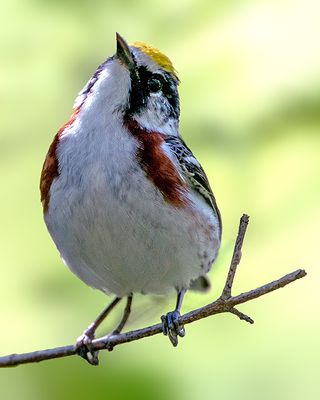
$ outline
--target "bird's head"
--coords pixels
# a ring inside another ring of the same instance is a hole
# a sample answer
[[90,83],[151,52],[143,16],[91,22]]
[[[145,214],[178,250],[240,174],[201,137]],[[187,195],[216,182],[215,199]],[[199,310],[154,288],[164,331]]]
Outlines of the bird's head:
[[179,103],[178,87],[179,81],[175,70],[169,58],[157,49],[144,43],[136,42],[129,45],[118,33],[116,37],[117,47],[116,54],[102,63],[77,98],[75,105],[76,109],[85,104],[91,108],[94,104],[95,112],[98,106],[98,113],[115,114],[123,118],[124,123],[132,120],[144,129],[152,131],[156,130],[165,134],[177,135],[180,110]]

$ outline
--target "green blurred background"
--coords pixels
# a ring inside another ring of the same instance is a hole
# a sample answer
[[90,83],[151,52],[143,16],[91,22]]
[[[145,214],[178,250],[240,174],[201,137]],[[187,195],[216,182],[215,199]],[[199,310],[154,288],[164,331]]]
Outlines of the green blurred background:
[[[242,1],[156,0],[152,1],[20,0],[1,0],[0,11],[0,164],[1,180],[0,215],[1,315],[0,344],[1,354],[29,351],[72,343],[108,300],[104,295],[85,286],[64,267],[43,223],[38,188],[39,176],[44,157],[55,132],[69,117],[74,98],[98,64],[115,51],[115,32],[119,31],[129,41],[141,40],[154,44],[171,57],[181,79],[181,131],[207,172],[221,209],[224,225],[222,250],[211,276],[213,288],[208,295],[188,294],[183,311],[208,303],[220,293],[225,278],[240,215],[245,212],[252,216],[234,288],[235,293],[251,289],[276,278],[298,267],[306,268],[309,276],[283,289],[239,307],[255,319],[253,327],[230,315],[220,315],[187,326],[187,334],[177,349],[172,348],[167,339],[160,336],[117,347],[112,353],[102,352],[100,367],[92,368],[79,358],[72,357],[0,371],[0,399],[167,399],[171,398],[196,399],[319,399],[320,347],[319,290],[320,158],[320,1],[252,0]],[[151,297],[138,299],[130,327],[137,327],[158,321],[161,314],[173,308],[174,298],[163,301]],[[120,309],[104,328],[109,330],[119,316]]]

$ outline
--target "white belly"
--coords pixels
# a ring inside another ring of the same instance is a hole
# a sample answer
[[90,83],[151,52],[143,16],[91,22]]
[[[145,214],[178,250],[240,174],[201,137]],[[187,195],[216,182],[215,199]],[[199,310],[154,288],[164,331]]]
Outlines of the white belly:
[[135,292],[150,293],[164,293],[170,290],[188,287],[191,281],[208,272],[219,248],[219,234],[216,219],[211,209],[194,193],[190,193],[190,201],[192,205],[191,209],[174,208],[164,200],[161,194],[150,182],[138,166],[126,161],[127,154],[122,154],[117,159],[107,158],[102,161],[97,153],[95,159],[87,159],[81,163],[74,160],[74,165],[70,167],[70,156],[68,162],[68,169],[63,167],[64,157],[61,157],[61,173],[51,186],[49,209],[45,216],[47,226],[65,262],[74,273],[90,286],[121,297]]

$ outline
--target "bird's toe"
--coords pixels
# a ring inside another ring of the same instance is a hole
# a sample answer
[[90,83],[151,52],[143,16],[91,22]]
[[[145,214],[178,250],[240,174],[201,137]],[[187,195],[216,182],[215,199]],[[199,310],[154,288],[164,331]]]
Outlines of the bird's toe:
[[185,330],[183,325],[181,325],[179,320],[180,318],[180,311],[176,310],[166,314],[161,317],[162,323],[162,330],[164,334],[164,335],[168,336],[170,340],[175,348],[178,344],[178,336],[183,337],[185,336]]

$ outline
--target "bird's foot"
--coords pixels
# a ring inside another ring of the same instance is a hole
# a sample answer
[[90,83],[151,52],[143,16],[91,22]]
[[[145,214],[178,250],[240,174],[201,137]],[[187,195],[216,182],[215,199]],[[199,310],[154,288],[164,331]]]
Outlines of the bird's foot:
[[164,335],[168,336],[173,346],[176,347],[178,344],[178,336],[183,337],[185,336],[185,331],[184,326],[180,324],[179,320],[180,316],[180,311],[176,310],[166,314],[161,317],[162,323],[162,330],[164,334]]
[[99,364],[98,354],[99,352],[98,351],[94,351],[92,346],[92,342],[94,339],[94,334],[85,331],[81,336],[77,338],[76,345],[76,352],[90,364],[96,366]]

